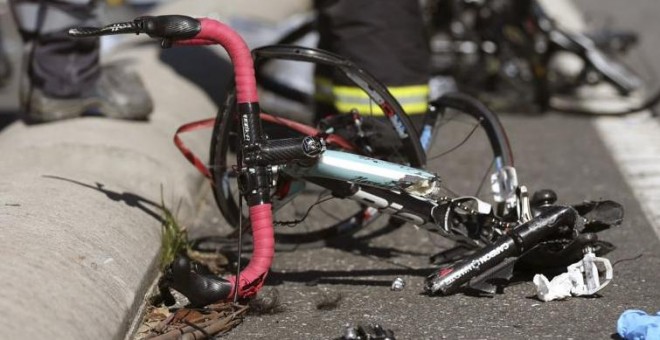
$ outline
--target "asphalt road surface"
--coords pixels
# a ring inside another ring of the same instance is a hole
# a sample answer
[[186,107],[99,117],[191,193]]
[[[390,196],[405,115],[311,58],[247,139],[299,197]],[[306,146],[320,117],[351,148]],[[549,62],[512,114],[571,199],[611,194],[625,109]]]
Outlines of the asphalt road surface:
[[[622,227],[601,233],[599,237],[616,245],[617,249],[606,256],[615,264],[614,281],[595,298],[580,298],[544,303],[536,299],[533,285],[527,280],[508,287],[502,293],[491,297],[478,297],[459,294],[447,297],[431,297],[421,294],[425,276],[433,270],[427,257],[449,246],[448,242],[408,225],[392,233],[359,243],[278,253],[264,290],[264,295],[277,293],[284,311],[276,314],[248,316],[241,325],[227,335],[227,339],[329,339],[341,337],[346,324],[377,323],[393,331],[397,339],[527,339],[531,338],[592,339],[616,338],[616,320],[624,310],[633,308],[655,313],[660,309],[660,245],[658,237],[634,193],[596,127],[596,118],[554,113],[539,115],[502,114],[501,118],[511,140],[520,180],[532,190],[553,188],[563,203],[575,203],[587,199],[611,199],[622,203],[627,211]],[[604,23],[611,17],[615,26],[640,30],[642,37],[639,53],[649,60],[651,66],[635,61],[637,68],[657,72],[660,66],[655,55],[660,49],[660,24],[655,17],[660,9],[660,2],[653,0],[577,0],[578,4],[595,23]],[[478,135],[458,153],[443,158],[438,171],[456,191],[474,190],[485,170],[480,162],[485,154]],[[4,120],[13,119],[16,108],[14,85],[0,95],[0,130]],[[322,223],[330,220],[335,208],[327,208],[309,217],[310,223]],[[399,276],[407,282],[404,291],[390,291],[391,282]],[[222,222],[211,205],[200,220]],[[334,309],[320,310],[316,305],[327,300],[339,300]],[[20,47],[10,44],[9,51],[14,59],[20,57]],[[214,232],[208,224],[199,234]],[[5,15],[1,26],[6,27]]]

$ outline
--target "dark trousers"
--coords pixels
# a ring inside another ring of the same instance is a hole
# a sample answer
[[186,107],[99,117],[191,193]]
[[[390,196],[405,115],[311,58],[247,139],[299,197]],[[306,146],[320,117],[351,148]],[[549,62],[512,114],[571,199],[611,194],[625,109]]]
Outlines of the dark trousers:
[[[318,30],[320,34],[319,48],[333,52],[349,59],[368,72],[385,85],[400,103],[411,117],[420,117],[426,110],[430,69],[430,54],[419,0],[316,0],[315,5],[318,15]],[[360,96],[353,83],[338,70],[325,66],[317,65],[315,73],[316,83],[316,104],[317,120],[329,114],[348,112],[350,107],[361,108],[363,114],[371,113],[372,105],[365,105],[368,99]]]
[[[400,86],[414,84],[424,84],[428,82],[430,67],[430,55],[419,0],[316,0],[315,4],[318,14],[318,28],[320,35],[319,48],[336,53],[351,60],[388,86]],[[331,76],[334,83],[349,85],[347,81],[334,72]],[[318,69],[324,76],[328,75],[326,69]]]
[[[386,86],[410,116],[418,130],[421,125],[427,108],[428,92],[428,84],[430,73],[430,51],[419,0],[315,0],[314,4],[318,14],[319,48],[333,52],[349,59],[372,75]],[[365,98],[353,97],[354,102],[346,104],[338,93],[338,87],[345,91],[353,91],[354,84],[338,70],[330,67],[317,65],[315,70],[316,86],[316,119],[336,113],[348,113],[347,109],[354,106],[358,107]],[[365,116],[365,124],[383,125],[373,129],[382,131],[383,137],[375,144],[387,145],[398,140],[388,122],[382,117],[373,118]],[[364,116],[372,114],[371,108],[375,105],[363,106],[360,112]],[[349,92],[349,97],[356,92]]]
[[[29,44],[26,55],[28,77],[32,86],[40,89],[47,95],[55,97],[78,97],[92,90],[100,74],[99,53],[100,47],[99,38],[78,39],[69,37],[67,33],[70,27],[95,23],[96,16],[97,2],[93,1],[86,4],[72,2],[52,0],[9,0],[13,13],[24,41]],[[59,13],[66,13],[67,20],[54,20]],[[20,6],[29,6],[38,10],[25,11]]]

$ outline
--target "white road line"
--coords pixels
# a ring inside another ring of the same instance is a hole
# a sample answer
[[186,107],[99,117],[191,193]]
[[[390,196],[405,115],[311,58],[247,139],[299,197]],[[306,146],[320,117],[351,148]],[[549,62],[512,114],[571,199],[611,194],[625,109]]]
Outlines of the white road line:
[[650,112],[641,112],[636,114],[623,117],[604,117],[596,119],[594,123],[602,139],[610,151],[626,180],[632,189],[646,216],[656,233],[660,238],[660,118],[652,117]]

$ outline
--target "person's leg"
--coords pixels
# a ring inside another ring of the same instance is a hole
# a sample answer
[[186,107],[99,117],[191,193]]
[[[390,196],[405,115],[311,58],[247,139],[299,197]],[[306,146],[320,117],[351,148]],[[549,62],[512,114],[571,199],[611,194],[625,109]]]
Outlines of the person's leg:
[[[35,122],[49,121],[76,117],[91,109],[97,109],[107,116],[131,119],[145,119],[152,110],[151,99],[136,75],[115,67],[111,72],[103,72],[99,59],[100,41],[97,37],[81,39],[69,37],[67,32],[70,27],[99,25],[96,15],[98,2],[94,0],[9,0],[22,37],[28,45],[26,53],[26,68],[28,84],[21,87],[21,103],[26,111],[28,120]],[[122,81],[112,81],[119,77],[127,78],[124,86]]]
[[[430,64],[430,55],[419,0],[316,0],[315,4],[318,12],[318,24],[320,36],[319,48],[336,53],[351,60],[383,83],[397,100],[419,129],[428,107]],[[386,121],[380,108],[371,101],[367,94],[357,87],[339,71],[317,66],[315,77],[318,119],[329,113],[347,113],[356,108],[364,120],[363,127],[373,129],[371,142],[384,151],[398,149],[400,142],[393,129],[387,127],[390,123]]]
[[[319,15],[320,48],[328,50],[350,59],[386,85],[390,91],[400,102],[406,112],[410,115],[425,113],[427,108],[430,56],[419,1],[415,0],[317,0],[316,4]],[[355,107],[366,114],[372,107],[365,93],[353,86],[351,82],[336,71],[329,75],[327,70],[319,69],[317,82],[333,85],[331,91],[325,90],[326,95],[332,93],[336,108],[341,112],[347,112]]]
[[9,58],[6,53],[5,50],[2,37],[2,32],[0,32],[0,88],[5,86],[10,80],[12,72],[12,66],[10,62]]

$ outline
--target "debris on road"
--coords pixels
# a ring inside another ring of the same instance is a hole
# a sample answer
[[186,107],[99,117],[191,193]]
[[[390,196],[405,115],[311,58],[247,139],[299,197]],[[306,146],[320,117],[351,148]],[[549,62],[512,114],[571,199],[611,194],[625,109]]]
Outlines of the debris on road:
[[641,310],[627,310],[622,313],[617,322],[617,332],[622,339],[627,340],[645,339],[649,340],[654,339],[660,339],[660,311],[654,315],[650,315]]
[[393,331],[388,329],[384,329],[381,325],[377,324],[373,325],[359,325],[356,327],[354,327],[349,324],[347,324],[345,329],[344,336],[338,340],[395,340]]
[[259,294],[256,298],[249,300],[248,305],[250,308],[249,314],[254,315],[272,315],[281,313],[287,310],[286,308],[280,299],[279,291],[276,289],[272,289]]
[[340,293],[333,294],[329,294],[323,293],[321,300],[316,303],[316,309],[326,311],[335,309],[339,307],[342,300],[344,296]]
[[147,315],[143,326],[148,325],[148,329],[140,329],[136,335],[135,339],[169,340],[180,339],[202,339],[209,338],[226,333],[242,322],[243,317],[250,307],[228,303],[220,303],[207,306],[202,309],[191,309],[185,308],[179,309],[171,313],[165,308],[152,308]]
[[403,278],[397,277],[393,282],[391,286],[391,290],[394,291],[401,291],[404,289],[406,284]]

